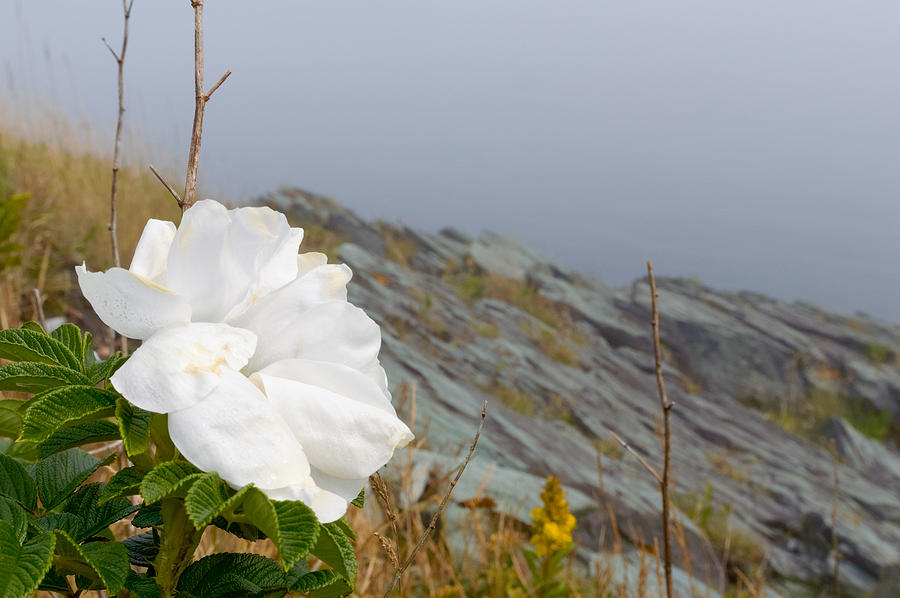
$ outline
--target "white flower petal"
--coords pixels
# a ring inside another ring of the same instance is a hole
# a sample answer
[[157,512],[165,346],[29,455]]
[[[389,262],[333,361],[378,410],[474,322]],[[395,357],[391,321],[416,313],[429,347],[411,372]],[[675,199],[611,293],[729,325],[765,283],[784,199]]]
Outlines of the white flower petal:
[[219,384],[224,371],[237,370],[245,366],[256,347],[256,337],[252,332],[218,323],[195,323],[166,328],[151,336],[111,378],[112,385],[132,403],[143,409],[159,413],[166,413],[191,406],[202,400]]
[[368,476],[362,478],[348,479],[331,476],[314,467],[311,467],[311,476],[316,485],[322,490],[339,496],[348,502],[356,499],[360,492],[368,481]]
[[176,228],[173,222],[150,219],[145,226],[144,230],[135,250],[129,270],[134,273],[149,279],[154,280],[165,271],[169,251],[175,235]]
[[222,321],[228,316],[240,313],[259,298],[286,284],[295,278],[298,270],[297,255],[302,237],[302,229],[291,228],[284,215],[265,207],[244,208],[228,211],[224,206],[212,200],[202,200],[186,211],[176,234],[169,256],[168,270],[166,276],[167,285],[186,296],[194,309],[194,319],[201,321]]
[[377,407],[338,394],[324,388],[287,379],[263,374],[255,374],[254,379],[259,381],[276,411],[280,414],[303,447],[310,464],[326,474],[339,478],[363,478],[371,474],[387,463],[396,448],[404,446],[414,437],[406,425],[395,416]]
[[[297,310],[288,303],[267,303],[268,310],[261,302],[248,311],[245,317],[236,319],[232,324],[254,331],[259,338],[259,349],[249,363],[249,371],[256,371],[279,360],[290,358],[303,358],[340,363],[353,368],[361,368],[372,362],[376,357],[380,348],[381,338],[379,326],[360,309],[344,301],[332,301],[316,305],[304,311]],[[286,290],[286,288],[270,296],[273,298]]]
[[396,412],[378,384],[363,372],[338,363],[301,359],[285,359],[272,364],[252,375],[251,379],[255,380],[262,376],[269,376],[287,379],[322,388],[342,396],[375,407],[396,417]]
[[266,397],[243,374],[223,369],[221,383],[204,400],[189,408],[170,413],[168,419],[170,436],[178,450],[192,463],[203,471],[216,471],[226,482],[237,488],[252,482],[261,488],[281,488],[309,483],[310,468],[303,449],[279,415],[275,413]]
[[380,361],[376,358],[367,365],[361,368],[360,371],[374,381],[389,401],[391,400],[392,396],[389,389],[387,375],[385,369],[381,366]]
[[313,269],[326,264],[327,262],[327,257],[324,253],[316,252],[308,252],[297,255],[298,265],[298,277],[302,276]]
[[321,523],[329,523],[339,519],[345,514],[350,501],[338,495],[318,487],[311,479],[310,481],[292,486],[275,489],[265,489],[264,491],[272,500],[288,500],[301,501],[312,509]]
[[191,308],[184,297],[143,277],[121,268],[113,268],[105,272],[88,272],[84,264],[75,268],[79,284],[83,294],[103,322],[124,336],[136,339],[146,339],[156,331],[167,326],[189,322],[191,317]]

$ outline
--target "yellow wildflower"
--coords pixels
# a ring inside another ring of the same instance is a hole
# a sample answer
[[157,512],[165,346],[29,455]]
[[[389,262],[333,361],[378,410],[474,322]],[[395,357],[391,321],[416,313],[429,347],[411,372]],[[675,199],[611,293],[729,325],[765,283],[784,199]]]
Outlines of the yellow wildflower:
[[532,533],[531,542],[534,546],[537,555],[542,556],[550,554],[569,545],[572,541],[572,532],[576,523],[574,516],[568,511],[568,505],[558,479],[550,475],[547,480],[543,491],[540,495],[543,505],[535,508],[531,511],[532,523]]

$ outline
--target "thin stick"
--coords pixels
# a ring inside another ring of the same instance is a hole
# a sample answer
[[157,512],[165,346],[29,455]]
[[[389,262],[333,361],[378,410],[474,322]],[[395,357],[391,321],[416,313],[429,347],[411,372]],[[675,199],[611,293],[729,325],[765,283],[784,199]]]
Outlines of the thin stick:
[[184,205],[182,199],[174,188],[167,182],[164,179],[161,175],[155,168],[152,164],[149,164],[149,168],[156,177],[170,193],[176,201],[180,208],[184,209]]
[[36,303],[39,321],[44,330],[49,332],[43,308],[43,301],[40,289],[34,287],[33,291]]
[[657,471],[638,453],[617,434],[610,430],[616,441],[628,452],[633,455],[656,480],[661,484],[663,483],[663,479]]
[[[120,52],[117,54],[106,39],[102,37],[102,40],[111,53],[117,64],[118,90],[118,110],[116,131],[114,147],[110,196],[110,220],[108,226],[108,230],[110,234],[112,255],[115,267],[121,267],[117,234],[117,210],[116,206],[117,178],[120,167],[120,149],[125,109],[124,104],[124,63],[127,51],[129,24],[130,17],[133,4],[133,0],[122,0],[123,15],[124,19],[122,44]],[[127,339],[123,336],[119,336],[121,350],[124,355],[128,355],[128,348]],[[112,335],[115,340],[115,332],[111,330]]]
[[206,104],[217,89],[231,74],[230,70],[226,72],[212,88],[209,92],[204,93],[203,19],[203,0],[191,0],[191,5],[194,10],[194,40],[195,108],[185,185],[184,194],[184,200],[179,204],[182,210],[186,210],[196,201],[195,197],[203,121]]
[[116,53],[106,39],[102,38],[103,42],[109,50],[117,64],[118,86],[118,110],[117,123],[114,147],[111,188],[110,193],[110,221],[107,228],[110,233],[113,258],[116,268],[121,266],[117,236],[117,216],[116,205],[117,177],[120,166],[120,149],[125,109],[124,104],[124,63],[127,51],[129,23],[133,1],[122,0],[123,13],[124,19],[122,44],[120,52]]
[[428,538],[435,528],[440,517],[447,505],[451,495],[462,474],[468,465],[474,453],[486,418],[487,400],[484,400],[480,421],[467,455],[452,481],[437,510],[431,519],[428,526],[414,548],[395,575],[389,587],[385,593],[383,598],[388,598],[401,579],[402,575],[411,564],[416,555],[425,543]]
[[667,398],[663,381],[661,347],[659,328],[658,297],[651,261],[647,261],[647,268],[651,294],[653,339],[654,349],[655,369],[660,405],[663,416],[663,444],[664,462],[662,476],[659,481],[662,500],[662,515],[664,559],[667,597],[673,598],[670,523],[669,487],[671,452],[671,435],[670,416],[673,405]]

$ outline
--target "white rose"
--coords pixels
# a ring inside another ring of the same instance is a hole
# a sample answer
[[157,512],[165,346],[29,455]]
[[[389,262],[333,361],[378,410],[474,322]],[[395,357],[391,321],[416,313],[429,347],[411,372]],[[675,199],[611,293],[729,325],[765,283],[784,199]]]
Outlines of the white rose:
[[404,446],[414,437],[392,407],[385,373],[377,359],[381,340],[379,327],[361,310],[347,302],[346,287],[352,272],[344,265],[327,264],[323,253],[298,254],[303,229],[289,227],[285,215],[260,206],[229,210],[213,200],[203,200],[185,212],[178,230],[172,222],[148,221],[128,271],[117,267],[101,273],[88,272],[83,264],[76,268],[81,289],[103,322],[125,336],[145,341],[111,379],[116,389],[134,405],[153,412],[168,413],[169,431],[176,448],[191,462],[204,471],[214,471],[235,488],[252,482],[275,500],[303,500],[324,523],[340,518],[372,473],[388,462],[396,448]]

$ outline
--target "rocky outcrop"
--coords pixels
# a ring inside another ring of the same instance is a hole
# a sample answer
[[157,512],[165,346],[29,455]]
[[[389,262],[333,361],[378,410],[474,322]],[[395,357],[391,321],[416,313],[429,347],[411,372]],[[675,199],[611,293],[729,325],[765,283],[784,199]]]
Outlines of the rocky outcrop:
[[[331,232],[340,239],[333,253],[355,271],[350,296],[383,326],[382,360],[395,388],[402,383],[417,387],[416,433],[426,435],[430,452],[421,452],[421,471],[455,461],[447,458],[469,442],[485,398],[490,404],[478,456],[455,495],[461,500],[474,495],[485,478],[485,492],[526,522],[541,478],[552,473],[564,482],[579,521],[578,536],[585,563],[612,545],[607,504],[613,505],[622,535],[634,548],[650,545],[658,534],[659,500],[655,483],[636,461],[610,439],[614,431],[651,462],[660,462],[655,423],[657,405],[649,321],[649,290],[645,279],[617,290],[546,260],[508,239],[490,234],[473,239],[453,229],[430,235],[398,226],[368,223],[332,202],[295,190],[268,195],[259,200],[287,212],[294,223]],[[900,328],[865,316],[839,316],[804,303],[784,303],[754,293],[717,291],[689,279],[658,280],[666,382],[673,402],[675,501],[692,561],[691,570],[677,573],[682,586],[725,591],[720,580],[764,566],[774,595],[814,595],[830,585],[837,550],[841,588],[851,596],[897,587],[900,564],[900,460],[895,443],[900,412],[900,373],[896,365]],[[619,557],[626,574],[639,554],[627,552]],[[828,449],[831,438],[838,450],[837,464]],[[598,449],[601,455],[602,479],[598,478]]]

